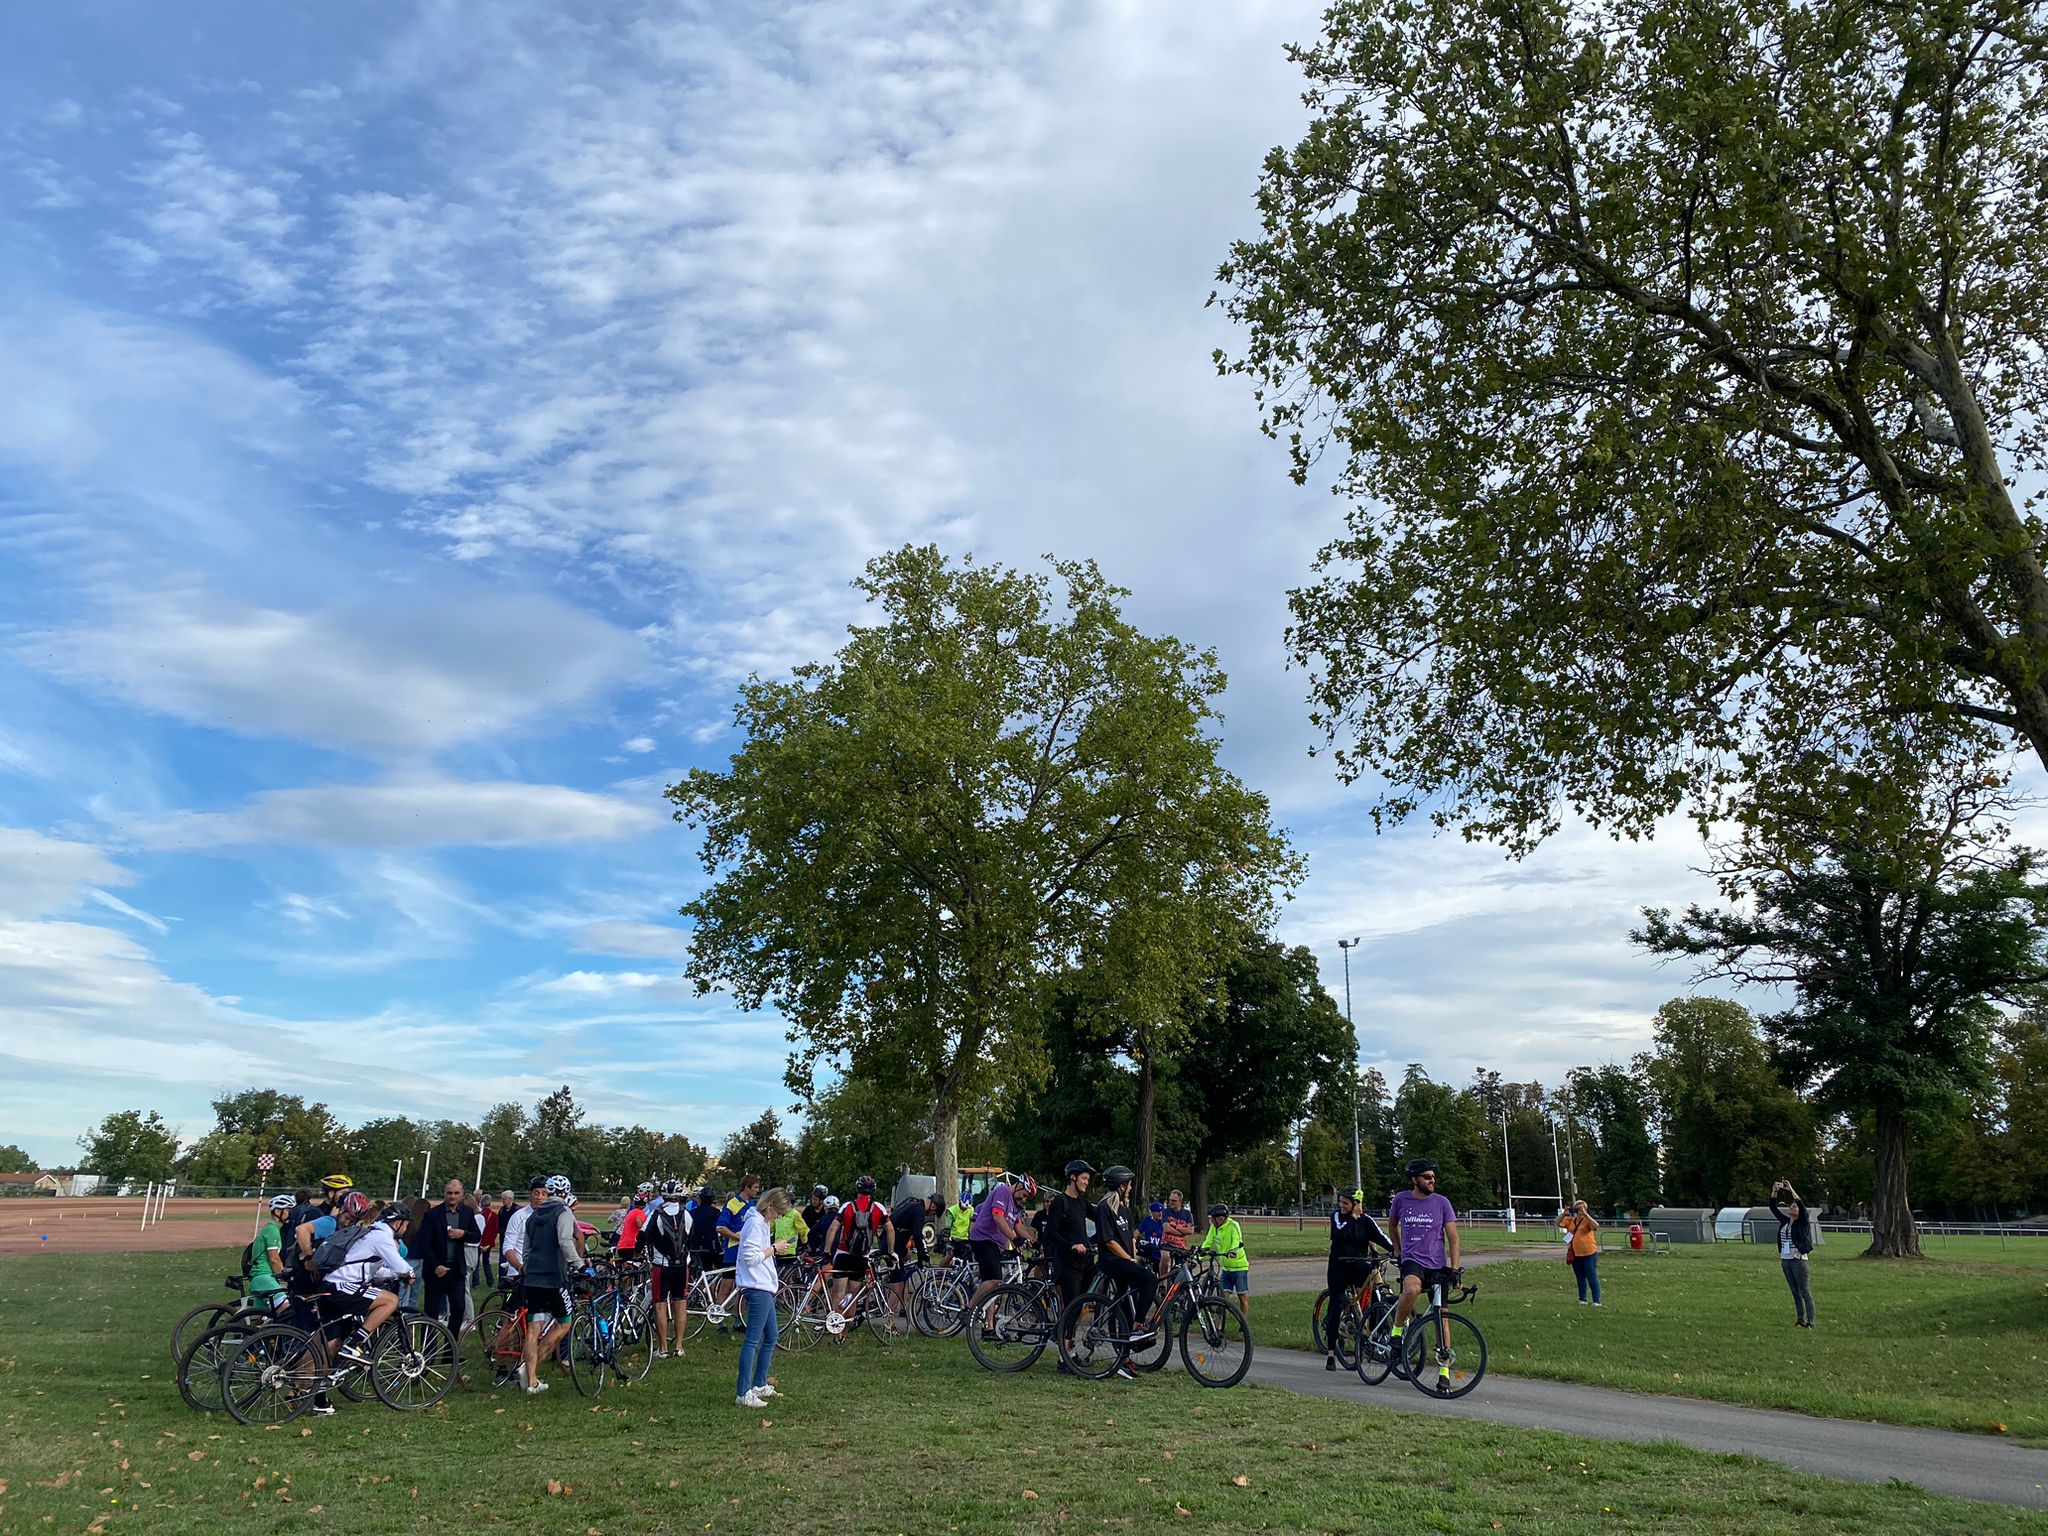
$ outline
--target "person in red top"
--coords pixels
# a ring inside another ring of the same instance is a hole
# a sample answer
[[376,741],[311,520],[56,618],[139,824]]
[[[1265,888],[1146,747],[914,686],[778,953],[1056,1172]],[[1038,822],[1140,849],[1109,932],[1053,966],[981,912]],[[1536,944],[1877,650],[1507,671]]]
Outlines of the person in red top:
[[[487,1286],[494,1284],[492,1271],[494,1254],[501,1235],[501,1224],[497,1207],[484,1198],[479,1205],[480,1234],[472,1250],[482,1283]],[[473,1286],[479,1276],[474,1274],[469,1277]]]
[[639,1187],[620,1226],[615,1251],[622,1256],[634,1253],[638,1246],[640,1236],[656,1193],[656,1187],[650,1182],[643,1182]]

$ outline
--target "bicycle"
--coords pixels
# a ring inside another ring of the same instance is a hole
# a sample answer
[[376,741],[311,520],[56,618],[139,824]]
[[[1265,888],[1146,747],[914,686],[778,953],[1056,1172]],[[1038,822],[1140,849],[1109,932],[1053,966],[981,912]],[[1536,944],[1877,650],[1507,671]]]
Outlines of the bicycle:
[[567,1341],[570,1376],[580,1395],[599,1396],[608,1378],[630,1385],[644,1379],[652,1364],[651,1328],[645,1312],[627,1297],[629,1283],[615,1271],[603,1280],[604,1287],[576,1310]]
[[[732,1337],[734,1322],[744,1326],[737,1290],[732,1283],[736,1275],[735,1267],[726,1266],[694,1272],[687,1294],[685,1339],[695,1340],[709,1328],[715,1327],[722,1336]],[[723,1281],[724,1296],[718,1295]]]
[[[1238,1305],[1222,1294],[1201,1294],[1199,1266],[1179,1262],[1152,1308],[1153,1337],[1142,1346],[1145,1370],[1158,1370],[1176,1342],[1187,1373],[1202,1386],[1224,1388],[1238,1384],[1248,1372],[1254,1354],[1250,1325]],[[1105,1379],[1134,1358],[1132,1335],[1140,1330],[1135,1291],[1094,1288],[1076,1297],[1061,1313],[1061,1356],[1072,1373],[1092,1380]]]
[[1057,1337],[1056,1317],[1059,1305],[1057,1285],[1049,1275],[1021,1275],[998,1286],[978,1303],[971,1305],[965,1331],[970,1353],[987,1370],[1006,1373],[1029,1369]]
[[847,1299],[827,1315],[823,1327],[827,1335],[843,1342],[864,1324],[871,1335],[885,1344],[894,1344],[902,1316],[891,1294],[898,1263],[892,1256],[883,1254],[868,1257],[865,1276]]
[[978,1270],[971,1258],[959,1258],[942,1267],[927,1268],[917,1278],[908,1294],[906,1309],[913,1324],[921,1335],[937,1338],[950,1337],[960,1332],[966,1321],[966,1306],[978,1284]]
[[285,1309],[285,1293],[279,1292],[270,1301],[260,1301],[248,1295],[245,1277],[230,1274],[225,1280],[225,1287],[237,1293],[233,1301],[200,1303],[183,1314],[172,1326],[171,1357],[174,1363],[182,1361],[188,1353],[187,1346],[202,1334],[242,1317],[270,1318],[280,1316]]
[[443,1321],[417,1312],[401,1312],[386,1321],[372,1338],[367,1361],[335,1360],[330,1332],[350,1326],[347,1318],[323,1323],[312,1331],[287,1323],[267,1323],[226,1352],[220,1366],[222,1400],[231,1416],[239,1423],[254,1425],[287,1424],[310,1410],[319,1396],[332,1389],[357,1402],[370,1394],[395,1411],[417,1411],[440,1403],[456,1377],[456,1338]]
[[1405,1379],[1426,1395],[1447,1399],[1461,1397],[1476,1387],[1486,1371],[1487,1349],[1483,1333],[1465,1314],[1451,1310],[1477,1297],[1478,1285],[1461,1285],[1446,1299],[1439,1271],[1422,1293],[1428,1305],[1418,1305],[1398,1342],[1391,1333],[1395,1309],[1388,1306],[1378,1318],[1361,1330],[1355,1371],[1366,1385],[1379,1385],[1390,1373]]
[[1360,1285],[1345,1288],[1346,1305],[1334,1321],[1335,1337],[1330,1336],[1331,1293],[1327,1288],[1317,1293],[1311,1312],[1312,1348],[1319,1353],[1334,1353],[1339,1365],[1347,1371],[1356,1368],[1358,1339],[1383,1307],[1392,1305],[1398,1297],[1398,1289],[1386,1281],[1383,1264],[1376,1260]]

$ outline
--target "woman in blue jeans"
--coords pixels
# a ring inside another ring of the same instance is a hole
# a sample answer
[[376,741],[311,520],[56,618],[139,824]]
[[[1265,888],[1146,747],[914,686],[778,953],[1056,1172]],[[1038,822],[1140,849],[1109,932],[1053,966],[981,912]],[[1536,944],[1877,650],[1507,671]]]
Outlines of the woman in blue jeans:
[[771,1224],[790,1210],[788,1191],[779,1187],[762,1194],[745,1215],[741,1227],[735,1282],[745,1310],[745,1334],[739,1356],[736,1404],[752,1409],[763,1408],[778,1391],[769,1381],[771,1361],[778,1338],[775,1302],[778,1275],[775,1258],[794,1250],[794,1242],[775,1243]]

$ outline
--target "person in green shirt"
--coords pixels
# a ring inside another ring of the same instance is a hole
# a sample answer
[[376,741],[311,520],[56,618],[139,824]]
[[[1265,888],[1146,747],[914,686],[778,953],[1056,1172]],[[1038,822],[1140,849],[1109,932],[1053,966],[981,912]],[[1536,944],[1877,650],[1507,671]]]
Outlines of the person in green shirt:
[[963,1192],[957,1202],[947,1209],[949,1248],[957,1258],[967,1255],[969,1244],[969,1232],[976,1209],[972,1203]]
[[769,1223],[775,1260],[778,1270],[787,1268],[803,1248],[808,1237],[810,1227],[799,1210],[791,1206]]
[[296,1205],[295,1197],[287,1192],[271,1198],[264,1208],[257,1234],[252,1245],[252,1262],[246,1293],[251,1301],[272,1302],[285,1291],[282,1229],[280,1224]]
[[1208,1206],[1209,1227],[1196,1247],[1196,1252],[1212,1252],[1218,1256],[1220,1280],[1226,1295],[1235,1294],[1248,1323],[1249,1319],[1249,1261],[1245,1251],[1242,1228],[1230,1215],[1227,1205],[1220,1202]]

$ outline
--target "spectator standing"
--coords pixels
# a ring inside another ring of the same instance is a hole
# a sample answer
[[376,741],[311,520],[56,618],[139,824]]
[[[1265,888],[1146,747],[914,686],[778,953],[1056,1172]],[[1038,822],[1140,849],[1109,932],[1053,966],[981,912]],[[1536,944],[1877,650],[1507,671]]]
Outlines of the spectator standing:
[[815,1256],[821,1252],[833,1211],[829,1203],[830,1191],[824,1184],[813,1185],[810,1197],[799,1213],[807,1233],[802,1246],[803,1251]]
[[463,1203],[464,1188],[460,1180],[450,1179],[443,1188],[443,1201],[415,1219],[407,1239],[423,1281],[423,1309],[428,1315],[445,1318],[452,1332],[459,1334],[466,1320],[468,1303],[468,1252],[479,1236],[478,1215]]
[[1585,1201],[1580,1199],[1558,1215],[1556,1225],[1568,1233],[1567,1257],[1577,1282],[1578,1304],[1587,1305],[1602,1306],[1598,1270],[1598,1233],[1601,1224],[1591,1216]]
[[1137,1228],[1138,1256],[1155,1274],[1163,1272],[1163,1247],[1165,1224],[1165,1204],[1161,1201],[1150,1202],[1147,1215]]
[[1810,1288],[1810,1254],[1813,1244],[1811,1221],[1803,1202],[1788,1181],[1780,1180],[1772,1186],[1769,1208],[1778,1223],[1781,1266],[1795,1303],[1796,1326],[1808,1329],[1815,1327],[1814,1304]]
[[778,1283],[777,1256],[794,1252],[794,1242],[779,1243],[773,1238],[772,1223],[790,1210],[788,1192],[779,1186],[758,1196],[741,1216],[735,1281],[745,1309],[745,1333],[739,1354],[736,1404],[751,1409],[763,1408],[778,1392],[769,1379],[773,1353],[779,1338],[774,1297]]
[[1177,1188],[1169,1192],[1164,1203],[1162,1245],[1160,1264],[1162,1273],[1169,1271],[1173,1264],[1185,1255],[1195,1233],[1195,1226],[1191,1211],[1187,1208],[1183,1192]]
[[403,1215],[399,1225],[401,1232],[398,1247],[400,1254],[408,1261],[409,1273],[399,1293],[399,1308],[418,1310],[422,1308],[424,1294],[422,1265],[419,1260],[419,1233],[423,1220],[434,1207],[422,1197],[415,1197],[407,1201],[398,1202],[403,1208]]
[[[489,1288],[496,1284],[495,1270],[496,1248],[502,1236],[502,1215],[500,1207],[486,1197],[479,1203],[479,1236],[473,1251],[475,1260],[473,1284]],[[505,1198],[509,1201],[509,1192],[505,1192]]]

